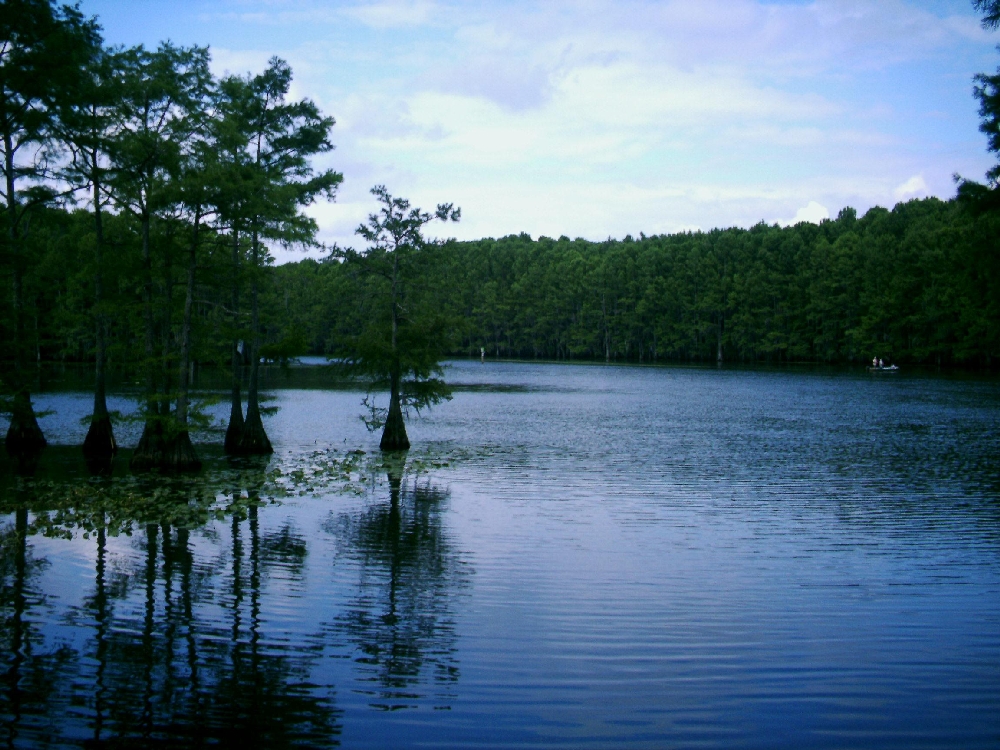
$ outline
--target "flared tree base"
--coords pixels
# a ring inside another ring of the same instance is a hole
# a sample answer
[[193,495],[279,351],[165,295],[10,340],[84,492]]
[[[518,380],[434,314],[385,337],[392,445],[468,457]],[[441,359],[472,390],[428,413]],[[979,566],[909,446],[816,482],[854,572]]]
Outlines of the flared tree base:
[[167,448],[162,426],[159,422],[146,422],[139,442],[130,461],[129,467],[133,471],[147,471],[159,468],[164,465]]
[[391,404],[380,442],[380,450],[385,451],[398,451],[409,450],[410,444],[406,432],[403,416],[398,404]]
[[202,465],[195,452],[188,431],[183,431],[173,438],[166,447],[162,468],[169,471],[186,472],[199,470]]
[[30,456],[38,453],[48,444],[33,414],[27,419],[18,419],[13,416],[5,440],[5,447],[9,455],[16,456]]
[[265,431],[259,414],[249,414],[234,454],[243,456],[258,455],[269,455],[273,453],[273,448]]
[[239,451],[239,445],[241,437],[245,428],[245,423],[241,408],[234,404],[231,409],[231,414],[225,437],[224,446],[225,453],[229,455],[241,455]]
[[114,437],[111,421],[108,415],[100,417],[93,417],[83,445],[83,453],[87,461],[96,463],[109,462],[117,452],[117,444]]
[[9,455],[16,456],[30,457],[36,455],[46,446],[47,442],[38,424],[29,395],[23,392],[14,396],[10,425],[5,440],[5,447]]

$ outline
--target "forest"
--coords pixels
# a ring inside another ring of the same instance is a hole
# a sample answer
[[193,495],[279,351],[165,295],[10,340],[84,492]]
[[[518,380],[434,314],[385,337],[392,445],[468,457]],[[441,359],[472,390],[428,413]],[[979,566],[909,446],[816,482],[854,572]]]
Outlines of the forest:
[[[459,221],[460,211],[449,203],[427,213],[377,186],[372,191],[380,206],[357,231],[366,248],[323,248],[306,207],[320,200],[333,200],[344,175],[316,165],[332,148],[333,120],[308,99],[290,100],[291,68],[277,57],[260,74],[212,75],[208,48],[105,46],[96,20],[47,0],[6,1],[0,28],[0,126],[4,169],[0,269],[8,292],[0,298],[0,409],[11,416],[5,443],[9,454],[37,451],[45,442],[30,395],[46,363],[76,363],[94,368],[94,406],[84,450],[93,460],[106,460],[118,450],[106,398],[109,371],[140,380],[142,437],[130,460],[133,469],[198,467],[189,433],[205,420],[190,383],[196,366],[229,371],[231,408],[224,448],[237,456],[272,452],[261,417],[259,367],[306,354],[327,355],[339,371],[390,393],[388,409],[371,409],[371,424],[384,427],[382,448],[407,448],[402,414],[448,397],[439,363],[447,356],[652,363],[870,363],[873,357],[896,363],[993,369],[1000,355],[1000,216],[993,186],[961,181],[954,200],[922,199],[858,214],[845,207],[834,220],[788,226],[768,225],[601,241],[519,235],[462,242],[424,238],[431,221]],[[323,257],[275,266],[269,250],[277,246],[321,249]],[[995,122],[997,80],[982,75],[977,89],[987,126]]]
[[[1000,353],[1000,225],[995,214],[970,211],[960,201],[929,198],[870,210],[861,219],[847,207],[834,220],[783,227],[768,225],[597,242],[519,235],[468,242],[447,241],[437,248],[422,284],[449,320],[447,354],[478,357],[482,347],[490,357],[630,362],[825,363],[869,363],[874,356],[891,361],[981,368],[994,366]],[[320,261],[306,260],[275,267],[269,299],[272,339],[299,353],[343,355],[342,343],[355,325],[358,307],[351,265],[335,257]]]

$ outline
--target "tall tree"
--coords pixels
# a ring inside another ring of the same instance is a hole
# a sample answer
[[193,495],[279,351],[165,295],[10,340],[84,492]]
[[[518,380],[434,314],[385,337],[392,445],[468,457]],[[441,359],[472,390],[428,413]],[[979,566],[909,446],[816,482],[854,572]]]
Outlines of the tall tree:
[[4,388],[13,393],[11,420],[5,442],[9,453],[35,452],[47,444],[36,419],[30,395],[31,373],[25,327],[24,277],[27,264],[25,243],[32,211],[59,198],[50,181],[58,156],[59,143],[53,138],[58,112],[58,103],[76,95],[84,66],[101,43],[96,22],[85,19],[75,7],[57,6],[52,0],[5,0],[0,6],[0,137],[2,141],[4,222],[5,228],[0,251],[11,278],[12,300],[12,322],[6,354],[11,366],[5,367]]
[[[114,198],[120,208],[132,214],[139,224],[142,259],[142,300],[144,331],[145,400],[143,433],[131,461],[133,468],[144,469],[166,465],[171,440],[177,435],[170,421],[166,350],[157,358],[156,345],[158,332],[165,349],[169,341],[168,319],[169,305],[164,305],[158,322],[154,294],[154,257],[152,223],[175,205],[178,195],[174,181],[178,179],[185,154],[191,147],[193,135],[202,127],[211,81],[207,48],[181,48],[165,43],[152,53],[139,46],[127,54],[128,69],[122,104],[125,115],[123,131],[112,153],[113,178],[111,185]],[[170,295],[169,269],[165,274],[165,294]]]
[[235,100],[239,102],[246,144],[243,167],[248,175],[246,199],[240,202],[243,215],[236,217],[236,232],[244,226],[250,242],[249,259],[251,322],[250,368],[247,411],[242,432],[234,452],[247,455],[272,453],[273,449],[262,424],[259,401],[260,323],[260,287],[262,271],[268,260],[266,241],[273,241],[287,246],[313,243],[317,228],[314,221],[300,210],[322,196],[333,199],[343,176],[334,170],[315,172],[310,158],[334,149],[328,137],[335,120],[323,116],[314,103],[308,100],[286,102],[292,78],[291,68],[280,58],[272,58],[262,74],[244,80],[242,87],[229,81]]
[[94,298],[93,314],[95,379],[93,412],[83,448],[87,460],[101,464],[110,461],[117,449],[107,403],[107,344],[110,322],[104,293],[105,271],[105,216],[109,199],[108,190],[109,153],[121,132],[123,115],[120,104],[124,88],[124,55],[118,51],[102,50],[93,56],[81,80],[78,96],[63,103],[60,109],[59,137],[68,147],[72,156],[61,175],[68,183],[88,192],[94,222],[94,247],[93,276]]
[[[404,409],[411,407],[418,410],[451,396],[441,377],[440,362],[447,348],[447,338],[443,319],[434,301],[426,293],[421,300],[420,276],[426,269],[428,257],[437,245],[424,239],[422,230],[431,220],[459,221],[461,211],[452,204],[439,204],[434,215],[412,206],[408,200],[392,196],[383,185],[371,189],[381,206],[355,231],[368,242],[368,249],[362,254],[347,252],[347,261],[356,264],[362,272],[370,305],[362,332],[348,343],[344,351],[348,368],[377,382],[389,380],[389,404],[384,413],[373,408],[371,426],[385,425],[379,447],[387,451],[408,449],[410,444],[405,430]],[[423,282],[430,280],[425,272]]]
[[[217,213],[219,188],[216,183],[220,173],[215,142],[209,137],[195,137],[192,149],[186,156],[178,182],[179,203],[189,226],[186,242],[185,294],[181,326],[176,411],[172,438],[169,442],[164,462],[166,467],[177,470],[195,470],[201,466],[191,442],[189,429],[190,405],[190,381],[192,358],[192,332],[197,273],[206,231],[205,221]],[[207,127],[206,135],[212,130]]]
[[218,202],[220,230],[229,232],[230,268],[227,318],[229,322],[231,381],[230,415],[224,441],[224,449],[229,455],[237,452],[245,423],[242,406],[243,342],[246,338],[241,318],[241,274],[245,252],[241,243],[249,210],[247,205],[252,195],[253,163],[248,152],[250,140],[249,129],[245,116],[251,97],[251,90],[247,80],[237,76],[229,76],[219,81],[216,116],[211,123],[218,167],[215,178],[218,189]]

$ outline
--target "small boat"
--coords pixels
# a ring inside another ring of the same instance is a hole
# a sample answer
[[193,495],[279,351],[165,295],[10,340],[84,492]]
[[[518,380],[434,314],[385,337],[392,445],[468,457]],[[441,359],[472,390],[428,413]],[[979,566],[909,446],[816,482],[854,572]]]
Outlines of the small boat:
[[867,369],[870,372],[895,372],[899,370],[899,367],[894,364],[893,365],[883,366],[868,366]]

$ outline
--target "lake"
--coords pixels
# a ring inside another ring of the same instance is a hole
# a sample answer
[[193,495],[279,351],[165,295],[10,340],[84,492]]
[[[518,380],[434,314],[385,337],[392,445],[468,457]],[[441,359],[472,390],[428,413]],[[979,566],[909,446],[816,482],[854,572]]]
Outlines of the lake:
[[[408,423],[412,449],[405,463],[383,461],[359,417],[361,393],[332,382],[320,367],[272,371],[266,381],[278,412],[264,421],[277,452],[269,464],[229,462],[211,445],[198,445],[207,468],[196,480],[130,480],[121,455],[113,479],[87,480],[78,450],[91,397],[56,377],[36,399],[50,444],[31,480],[3,458],[0,733],[10,747],[189,746],[198,739],[245,746],[661,748],[665,747],[996,748],[1000,740],[1000,389],[997,378],[807,369],[761,370],[454,361],[445,378],[458,386],[454,398]],[[136,427],[118,429],[121,444],[134,445]],[[111,408],[131,409],[121,390]]]

